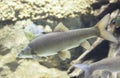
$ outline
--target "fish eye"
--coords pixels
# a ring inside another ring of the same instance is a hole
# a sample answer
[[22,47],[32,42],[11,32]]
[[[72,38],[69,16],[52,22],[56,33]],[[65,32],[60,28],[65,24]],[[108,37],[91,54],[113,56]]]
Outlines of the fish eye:
[[117,22],[113,19],[111,22],[111,24],[115,24]]
[[22,49],[21,52],[24,52]]
[[18,54],[24,54],[24,51],[22,49],[21,52]]

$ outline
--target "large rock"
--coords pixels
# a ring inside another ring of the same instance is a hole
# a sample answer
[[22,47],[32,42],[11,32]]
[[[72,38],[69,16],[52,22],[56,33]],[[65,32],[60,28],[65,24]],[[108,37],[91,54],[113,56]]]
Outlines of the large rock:
[[[31,59],[19,59],[18,60],[17,55],[25,45],[27,45],[29,41],[28,40],[25,35],[23,29],[26,25],[28,25],[33,21],[24,20],[23,21],[19,21],[14,24],[15,23],[9,24],[11,25],[5,24],[6,25],[2,24],[1,25],[2,28],[0,30],[1,35],[0,38],[0,78],[69,78],[66,72],[67,71],[58,70],[58,68],[65,67],[67,66],[65,65],[61,65],[61,61],[59,61],[60,59],[55,56],[52,57],[52,56],[48,59],[45,60],[47,61],[42,61],[42,63],[43,65],[39,64],[39,62],[35,60]],[[46,68],[48,67],[52,67],[50,68]],[[43,66],[44,64],[45,66]],[[46,65],[47,67],[45,67]]]
[[84,14],[88,12],[86,9],[90,8],[90,4],[96,1],[94,0],[69,0],[71,1],[65,0],[18,0],[20,1],[16,0],[9,0],[11,1],[6,0],[2,0],[1,2],[0,0],[0,8],[1,6],[0,13],[0,21],[11,20],[11,21],[15,21],[20,19],[24,19],[27,18],[25,19],[31,18],[29,19],[35,20],[47,18],[51,17],[58,18],[75,17],[75,16],[79,14],[77,13],[82,13]]

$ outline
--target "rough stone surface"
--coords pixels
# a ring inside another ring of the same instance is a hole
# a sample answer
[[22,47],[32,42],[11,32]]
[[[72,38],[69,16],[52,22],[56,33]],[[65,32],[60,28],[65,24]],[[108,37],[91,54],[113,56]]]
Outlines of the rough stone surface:
[[[18,60],[17,55],[25,45],[29,42],[24,33],[23,28],[27,25],[29,25],[30,21],[26,20],[22,20],[24,21],[17,21],[16,23],[8,25],[7,24],[3,26],[0,30],[0,33],[4,33],[2,34],[0,34],[1,35],[0,38],[0,78],[69,78],[69,77],[66,72],[67,71],[62,71],[57,69],[57,67],[59,68],[61,63],[57,60],[61,60],[58,58],[59,59],[55,59],[55,57],[49,57],[52,59],[46,59],[47,61],[41,63],[44,65],[39,64],[39,62],[35,60],[31,59],[19,59]],[[51,67],[52,68],[47,68],[47,67]]]
[[[62,61],[57,55],[49,57],[45,61],[41,61],[41,63],[38,62],[32,59],[20,59],[16,58],[17,55],[25,45],[29,42],[24,33],[23,28],[28,25],[32,22],[33,24],[33,22],[38,25],[42,28],[47,32],[51,32],[58,23],[61,22],[70,29],[74,29],[78,28],[83,27],[83,24],[81,18],[82,14],[87,15],[91,9],[90,4],[91,4],[96,1],[94,0],[69,0],[71,1],[65,0],[8,0],[0,0],[0,25],[0,70],[0,78],[69,78],[66,72],[66,70],[69,66],[70,64],[70,60]],[[75,58],[77,57],[73,56],[71,56]],[[80,54],[79,52],[77,55]],[[78,51],[81,52],[81,50]]]
[[43,19],[46,18],[50,17],[59,18],[74,17],[80,13],[87,13],[88,10],[86,9],[90,8],[90,4],[96,1],[94,0],[69,0],[71,1],[65,0],[9,0],[11,1],[5,0],[1,0],[0,3],[0,21],[10,20],[15,21],[21,19],[29,18],[33,20]]

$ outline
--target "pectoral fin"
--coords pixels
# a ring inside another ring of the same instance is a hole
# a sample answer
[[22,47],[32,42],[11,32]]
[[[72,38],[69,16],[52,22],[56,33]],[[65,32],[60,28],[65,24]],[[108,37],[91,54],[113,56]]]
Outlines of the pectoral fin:
[[58,52],[59,57],[63,60],[70,59],[71,57],[71,55],[69,51],[65,50],[66,51],[62,51]]
[[54,32],[62,32],[70,30],[61,22],[55,27]]
[[83,42],[80,44],[80,45],[87,50],[90,49],[91,46],[89,42],[87,40]]
[[37,55],[34,55],[32,56],[34,60],[38,61],[42,61],[46,59],[48,57],[41,57]]
[[38,61],[42,58],[38,56],[36,56],[38,55],[33,55],[33,59]]

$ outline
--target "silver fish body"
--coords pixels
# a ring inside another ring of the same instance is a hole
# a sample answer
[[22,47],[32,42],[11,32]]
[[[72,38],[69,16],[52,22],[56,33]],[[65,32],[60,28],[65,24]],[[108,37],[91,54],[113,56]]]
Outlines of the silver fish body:
[[94,63],[88,64],[90,65],[82,64],[78,64],[74,65],[74,66],[83,70],[84,72],[84,78],[91,78],[91,74],[92,75],[94,71],[99,70],[104,70],[112,72],[119,72],[120,70],[120,57],[119,56],[115,56],[117,57],[107,58],[102,60]]
[[81,42],[85,41],[87,39],[92,38],[98,36],[102,37],[103,38],[113,42],[117,42],[116,38],[109,32],[105,29],[108,23],[110,15],[108,14],[93,27],[80,29],[70,30],[62,32],[54,32],[43,35],[36,38],[31,41],[18,55],[19,58],[24,58],[29,56],[31,57],[32,55],[43,56],[49,56],[55,54],[57,54],[59,51],[66,50],[79,46]]
[[58,51],[69,49],[79,46],[81,42],[87,39],[98,36],[99,34],[97,28],[93,28],[94,27],[90,28],[82,29],[71,30],[64,32],[55,32],[44,35],[37,38],[32,41],[28,44],[29,48],[30,46],[31,48],[35,53],[39,55],[40,53],[40,56],[44,56],[48,55],[57,54]]

